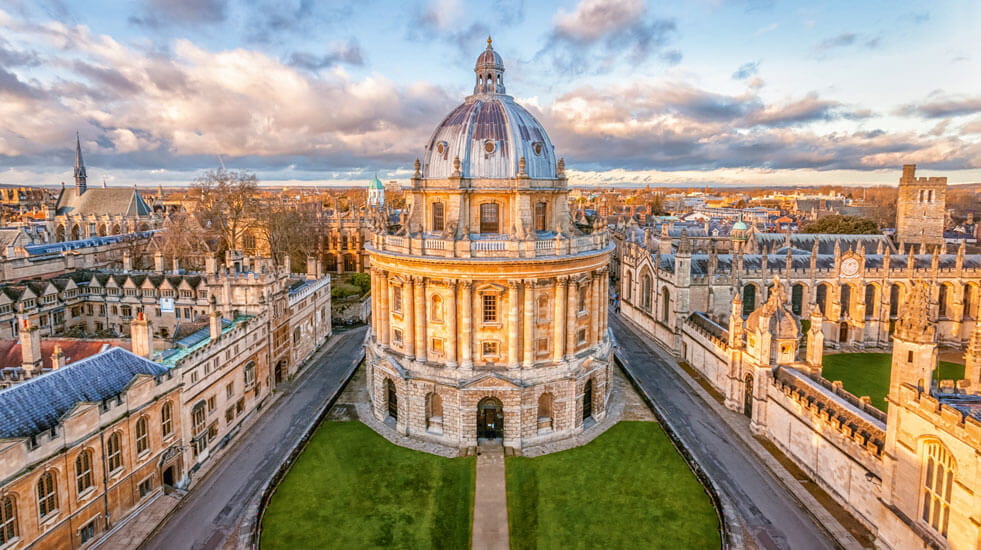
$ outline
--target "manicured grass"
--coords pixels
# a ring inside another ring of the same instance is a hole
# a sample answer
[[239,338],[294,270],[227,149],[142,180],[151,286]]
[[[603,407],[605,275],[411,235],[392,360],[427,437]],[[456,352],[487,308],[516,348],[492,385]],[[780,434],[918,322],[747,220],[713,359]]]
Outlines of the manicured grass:
[[[891,364],[891,353],[847,353],[843,354],[826,355],[823,360],[822,374],[825,379],[842,381],[844,389],[857,396],[869,396],[876,408],[885,411],[887,406],[885,399],[889,387]],[[949,379],[956,380],[963,379],[965,365],[941,361],[938,371],[933,375],[940,380]]]
[[274,495],[265,513],[261,541],[261,549],[381,548],[469,548],[470,542],[475,476],[475,460],[471,458],[446,459],[393,445],[359,422],[326,422],[321,425]]
[[719,548],[721,543],[717,516],[709,497],[659,425],[652,422],[621,422],[586,446],[536,458],[515,457],[506,459],[507,491],[511,548],[567,549],[572,548],[637,548],[696,549]]

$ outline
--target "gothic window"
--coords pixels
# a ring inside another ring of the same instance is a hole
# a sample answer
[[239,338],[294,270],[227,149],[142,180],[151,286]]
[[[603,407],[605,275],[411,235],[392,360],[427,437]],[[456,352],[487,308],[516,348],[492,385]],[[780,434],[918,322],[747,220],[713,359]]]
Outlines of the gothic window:
[[149,449],[149,439],[147,422],[145,417],[141,417],[137,422],[135,427],[136,437],[136,449],[138,454],[145,452]]
[[643,298],[642,302],[643,308],[647,311],[651,311],[653,299],[652,290],[652,280],[649,273],[644,273],[642,277],[642,296]]
[[484,203],[479,206],[480,224],[480,233],[500,233],[499,205],[496,203]]
[[547,210],[547,204],[544,202],[537,202],[535,208],[535,227],[536,231],[547,231],[547,226],[546,218]]
[[[161,410],[161,429],[163,437],[167,437],[173,433],[173,408],[172,403],[169,402],[164,404]],[[246,373],[249,367],[246,367]],[[254,371],[254,365],[253,368],[253,373]]]
[[498,297],[495,295],[490,295],[486,294],[482,296],[482,318],[484,323],[498,323]]
[[106,444],[106,449],[108,468],[111,473],[123,467],[122,458],[121,439],[120,435],[117,431],[109,437]]
[[398,415],[397,394],[395,386],[391,379],[386,379],[386,398],[388,415],[397,421]]
[[974,318],[974,307],[975,289],[973,285],[967,284],[964,288],[964,296],[963,300],[964,308],[964,315],[970,318]]
[[828,288],[827,284],[821,284],[817,287],[816,296],[816,301],[819,309],[822,315],[826,315],[827,303],[827,292]]
[[850,312],[851,290],[851,286],[846,284],[841,286],[841,311],[843,317],[848,317]]
[[804,285],[800,284],[794,284],[791,289],[791,309],[794,314],[798,316],[802,314],[802,309],[804,289]]
[[4,496],[0,502],[0,545],[4,545],[18,536],[18,530],[16,512],[16,508],[13,497],[9,496]]
[[742,316],[747,316],[756,309],[756,285],[748,284],[743,287],[743,294],[742,298],[743,302]]
[[432,231],[444,231],[444,204],[441,202],[436,202],[432,204]]
[[537,318],[539,322],[543,322],[548,320],[549,316],[549,300],[548,296],[544,295],[539,295],[537,302]]
[[940,443],[935,441],[927,444],[924,450],[923,493],[923,500],[922,519],[940,534],[946,538],[948,529],[952,487],[955,474],[953,459],[948,450]]
[[206,413],[204,401],[199,401],[192,409],[192,433],[195,437],[205,430]]
[[81,494],[87,489],[94,486],[92,472],[91,456],[91,451],[83,450],[77,457],[75,463],[75,467],[77,494]]
[[434,294],[431,299],[431,321],[439,323],[443,322],[443,302],[441,296],[437,294]]
[[392,300],[392,313],[402,314],[402,288],[399,286],[392,286],[393,293]]
[[866,318],[870,319],[875,317],[877,310],[876,288],[874,284],[870,284],[866,285],[865,294]]
[[939,306],[938,315],[941,317],[947,317],[947,313],[948,289],[948,285],[942,283],[939,288],[938,305]]
[[661,321],[667,323],[669,319],[670,311],[670,294],[668,288],[664,286],[661,293],[661,306],[662,312],[661,317]]
[[53,472],[46,472],[41,475],[37,483],[37,497],[39,512],[39,516],[43,518],[56,511],[58,503],[54,476]]
[[890,311],[889,313],[892,318],[898,316],[899,306],[901,291],[899,284],[892,284],[890,290]]

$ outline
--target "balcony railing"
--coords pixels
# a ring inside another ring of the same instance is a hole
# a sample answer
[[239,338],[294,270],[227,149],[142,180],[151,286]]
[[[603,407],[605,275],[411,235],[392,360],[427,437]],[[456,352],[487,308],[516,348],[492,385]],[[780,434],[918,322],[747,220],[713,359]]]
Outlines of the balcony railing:
[[372,235],[370,244],[376,251],[418,256],[450,258],[542,258],[573,255],[600,251],[612,247],[608,233],[604,231],[587,235],[532,240],[490,239],[456,240],[418,236]]

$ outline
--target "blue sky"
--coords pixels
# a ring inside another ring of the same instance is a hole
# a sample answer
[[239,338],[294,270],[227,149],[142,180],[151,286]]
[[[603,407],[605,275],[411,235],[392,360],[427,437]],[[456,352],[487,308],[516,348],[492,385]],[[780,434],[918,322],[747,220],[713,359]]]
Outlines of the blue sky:
[[382,179],[405,178],[433,128],[473,87],[473,63],[490,33],[507,66],[508,91],[544,122],[575,183],[748,184],[895,183],[902,163],[918,163],[923,174],[947,175],[952,183],[981,181],[981,2],[846,2],[574,0],[551,3],[516,0],[391,2],[315,2],[308,0],[138,0],[129,2],[0,0],[0,184],[53,184],[70,179],[74,131],[80,131],[91,179],[115,185],[187,183],[222,159],[227,167],[253,170],[268,184],[361,182],[377,171]]

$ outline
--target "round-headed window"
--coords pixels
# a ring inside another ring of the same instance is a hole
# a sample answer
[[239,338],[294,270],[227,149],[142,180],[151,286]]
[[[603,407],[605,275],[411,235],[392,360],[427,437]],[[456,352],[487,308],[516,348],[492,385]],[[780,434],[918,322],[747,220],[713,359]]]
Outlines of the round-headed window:
[[493,153],[496,149],[496,145],[494,141],[488,140],[484,142],[484,149],[486,153]]

